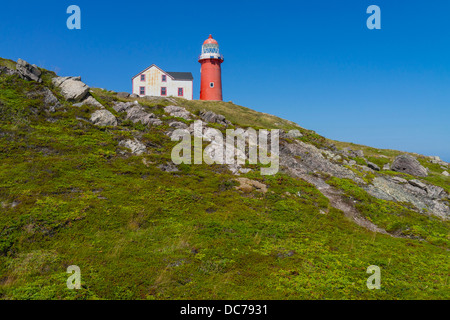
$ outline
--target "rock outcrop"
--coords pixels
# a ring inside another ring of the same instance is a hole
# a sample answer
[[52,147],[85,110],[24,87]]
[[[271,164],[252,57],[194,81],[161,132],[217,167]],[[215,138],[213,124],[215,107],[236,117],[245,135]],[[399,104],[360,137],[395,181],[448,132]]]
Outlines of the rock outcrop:
[[140,155],[146,152],[146,146],[141,142],[136,139],[133,140],[129,139],[127,140],[123,140],[119,142],[119,146],[121,146],[130,149],[131,153],[136,155]]
[[40,78],[42,73],[36,65],[31,65],[27,62],[19,58],[16,65],[16,69],[18,73],[21,77],[22,78],[26,80],[33,81],[42,82],[42,79]]
[[61,104],[57,98],[49,88],[45,87],[44,86],[41,90],[29,92],[27,96],[31,98],[37,98],[35,97],[41,98],[46,109],[50,112],[55,112],[57,108],[61,107]]
[[162,124],[162,121],[159,119],[152,113],[147,112],[143,106],[136,102],[116,102],[113,107],[114,110],[118,112],[126,112],[125,120],[130,120],[134,123],[140,122],[146,125],[153,125],[157,126]]
[[164,111],[174,117],[177,117],[182,118],[186,120],[191,120],[192,114],[184,108],[182,107],[171,105],[164,107]]
[[103,110],[98,110],[94,112],[91,116],[90,121],[94,124],[98,126],[116,126],[117,124],[117,120],[115,116],[109,111],[105,109],[101,109]]
[[287,143],[280,146],[280,165],[282,166],[283,170],[295,176],[299,176],[306,173],[317,172],[324,172],[337,177],[351,179],[359,183],[363,183],[363,180],[357,176],[350,170],[327,159],[323,156],[321,150],[312,145],[297,140],[292,143]]
[[81,102],[88,95],[90,88],[86,84],[81,81],[81,77],[57,77],[52,79],[52,82],[55,86],[60,88],[62,94],[67,101],[72,102]]
[[230,125],[231,125],[231,122],[227,120],[226,119],[223,115],[217,114],[211,111],[208,111],[202,110],[199,115],[201,119],[207,122],[212,123],[217,123],[225,126]]
[[445,220],[450,219],[450,212],[449,208],[440,200],[448,198],[448,194],[441,188],[436,186],[425,184],[417,180],[411,180],[405,183],[405,179],[400,180],[395,178],[390,179],[383,177],[377,177],[371,182],[373,183],[363,187],[368,193],[377,198],[387,200],[402,202],[410,202],[417,210],[424,212],[428,212]]

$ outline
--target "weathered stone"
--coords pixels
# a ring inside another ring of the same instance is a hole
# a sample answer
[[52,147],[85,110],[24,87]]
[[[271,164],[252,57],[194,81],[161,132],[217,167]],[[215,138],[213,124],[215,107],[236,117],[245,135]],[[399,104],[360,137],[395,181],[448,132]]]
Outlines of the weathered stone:
[[400,177],[392,177],[391,180],[397,183],[403,184],[401,183],[406,183],[409,182],[405,179]]
[[445,220],[449,219],[450,215],[450,208],[438,198],[443,198],[447,197],[446,192],[438,187],[434,189],[435,186],[426,185],[426,190],[408,183],[399,185],[382,177],[377,177],[371,182],[373,183],[363,187],[368,193],[377,198],[387,200],[394,200],[400,202],[409,202],[417,209],[421,211],[427,210],[426,211]]
[[61,105],[57,98],[56,97],[48,88],[44,88],[44,99],[43,101],[47,109],[51,112],[55,112],[56,110],[57,107],[58,109]]
[[117,124],[117,120],[115,116],[109,111],[105,109],[101,109],[103,110],[98,110],[94,112],[91,116],[90,121],[94,124],[100,126],[116,126]]
[[390,170],[390,165],[391,164],[387,163],[383,165],[383,170],[386,171]]
[[140,155],[146,152],[146,146],[141,142],[136,139],[132,140],[128,139],[129,140],[123,140],[119,142],[119,146],[121,146],[130,149],[132,153],[136,155]]
[[136,105],[126,110],[127,114],[126,119],[131,121],[135,123],[140,122],[143,124],[148,125],[153,123],[152,119],[156,119],[155,115],[153,113],[149,113],[145,111],[143,107],[140,105]]
[[403,154],[396,157],[393,163],[392,162],[391,170],[399,172],[401,172],[413,175],[418,176],[424,177],[428,175],[427,170],[412,156],[407,154]]
[[93,96],[89,95],[87,95],[89,96],[82,101],[85,104],[90,105],[101,108],[104,108],[102,104],[96,100]]
[[13,70],[3,66],[0,66],[0,75],[5,74],[5,75],[9,75],[20,74],[15,70]]
[[449,176],[449,173],[447,171],[443,171],[442,174],[442,175],[447,176]]
[[146,125],[162,125],[163,122],[159,119],[152,113],[147,112],[144,107],[136,101],[134,102],[115,102],[113,109],[118,112],[127,112],[126,120],[130,120],[134,123],[140,122]]
[[182,118],[186,120],[190,120],[192,115],[192,114],[182,107],[171,105],[167,106],[164,109],[165,112],[170,114],[171,116],[178,117]]
[[115,102],[113,108],[116,112],[123,112],[135,105],[139,105],[137,103],[133,102]]
[[288,138],[296,138],[304,136],[300,133],[300,131],[295,129],[293,130],[291,130],[286,133],[288,134],[286,134]]
[[283,170],[292,175],[297,176],[301,176],[306,173],[319,171],[320,172],[324,172],[340,178],[348,178],[360,183],[364,183],[362,179],[358,177],[349,169],[333,162],[325,158],[322,154],[322,150],[320,150],[314,146],[298,140],[296,140],[292,143],[288,143],[280,145],[280,164]]
[[207,111],[203,110],[204,111],[201,111],[199,115],[200,115],[201,119],[207,122],[212,123],[216,123],[221,124],[226,126],[231,124],[223,115],[217,114],[211,111]]
[[177,129],[187,129],[188,127],[185,123],[177,121],[176,121],[169,123],[169,126],[174,128]]
[[61,93],[67,101],[81,102],[88,94],[90,88],[86,84],[82,82],[80,77],[58,77],[51,80],[53,84],[61,89]]
[[426,190],[429,196],[433,199],[440,199],[447,198],[447,194],[445,190],[441,187],[432,185],[427,185]]
[[364,157],[364,154],[362,150],[350,150],[349,153],[350,151],[350,156],[355,157],[362,157],[360,158]]
[[265,193],[267,192],[267,186],[259,181],[253,180],[246,178],[237,178],[236,181],[240,182],[240,186],[234,187],[238,190],[240,190],[246,193],[251,192],[254,188],[258,191]]
[[19,58],[16,65],[16,69],[19,74],[23,79],[28,80],[36,81],[40,83],[42,80],[40,77],[42,73],[36,65],[31,65],[25,61]]
[[367,165],[368,167],[376,171],[380,171],[380,167],[379,169],[378,165],[375,164],[369,161],[368,160]]
[[408,183],[414,186],[426,191],[427,189],[427,185],[416,179],[411,179],[413,180],[409,180]]
[[176,165],[170,162],[169,162],[165,164],[162,164],[158,166],[157,167],[163,171],[168,172],[178,172],[179,170],[176,166]]
[[137,98],[141,97],[137,94],[133,94],[135,93],[132,94],[128,97],[133,98]]

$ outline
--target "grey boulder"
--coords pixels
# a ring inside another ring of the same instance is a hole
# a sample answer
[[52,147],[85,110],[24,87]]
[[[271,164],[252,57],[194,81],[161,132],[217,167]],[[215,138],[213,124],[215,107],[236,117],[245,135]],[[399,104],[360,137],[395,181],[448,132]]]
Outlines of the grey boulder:
[[393,162],[390,169],[394,171],[406,173],[411,175],[424,177],[428,175],[426,168],[421,165],[417,159],[416,159],[412,156],[407,154],[403,154],[396,157]]
[[140,122],[146,125],[155,125],[157,126],[162,124],[162,121],[156,117],[153,113],[150,113],[145,110],[143,106],[136,102],[116,102],[113,107],[114,110],[118,112],[126,112],[127,114],[125,118],[126,120],[130,120],[134,123]]
[[84,101],[74,104],[73,105],[73,106],[78,107],[80,107],[84,105],[90,105],[95,107],[104,108],[103,105],[98,102],[93,96],[89,95],[83,100]]
[[130,149],[132,153],[136,155],[140,155],[144,153],[146,150],[146,146],[141,142],[136,139],[132,140],[128,139],[129,140],[123,140],[119,142],[119,146],[121,146]]
[[364,152],[361,150],[350,150],[349,153],[350,151],[350,156],[355,157],[362,157],[360,158],[364,157]]
[[229,125],[231,124],[223,115],[217,114],[211,111],[206,111],[204,110],[200,112],[200,117],[205,121],[211,123],[216,123],[224,125]]
[[40,83],[42,80],[40,77],[42,73],[36,65],[31,65],[27,62],[19,58],[16,65],[16,69],[19,74],[23,79],[28,80],[36,81]]
[[287,137],[290,138],[296,138],[304,136],[299,132],[301,131],[295,129],[288,131],[286,134]]
[[44,88],[43,92],[44,96],[43,97],[43,101],[45,105],[49,110],[50,112],[54,112],[57,110],[55,109],[61,106],[61,105],[56,97],[48,88]]
[[165,112],[170,114],[171,116],[178,117],[182,118],[186,120],[190,120],[192,114],[185,109],[185,108],[177,106],[169,105],[170,106],[166,106],[164,109]]
[[177,129],[187,129],[188,127],[185,123],[179,122],[178,121],[174,121],[169,124],[169,126],[174,128]]
[[117,120],[115,116],[109,111],[105,109],[101,109],[103,110],[98,110],[94,112],[91,116],[90,120],[94,125],[101,126],[116,126],[117,124]]
[[62,94],[67,101],[79,102],[83,100],[88,94],[90,89],[86,84],[82,82],[80,77],[57,77],[52,79],[52,82],[55,86],[60,88]]
[[380,167],[379,169],[378,165],[375,164],[369,161],[368,160],[367,165],[368,167],[376,171],[380,171]]

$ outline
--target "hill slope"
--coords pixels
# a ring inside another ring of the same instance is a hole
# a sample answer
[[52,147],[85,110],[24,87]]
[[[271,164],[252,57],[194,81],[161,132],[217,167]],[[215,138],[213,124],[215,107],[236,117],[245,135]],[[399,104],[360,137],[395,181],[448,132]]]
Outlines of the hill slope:
[[[367,166],[368,162],[381,167],[392,162],[401,152],[347,144],[326,139],[291,122],[226,102],[189,101],[176,98],[121,98],[115,93],[100,89],[91,89],[81,101],[69,101],[52,72],[40,69],[42,82],[31,81],[16,70],[16,62],[0,59],[0,86],[0,298],[5,299],[407,299],[448,299],[449,187],[450,178],[441,174],[448,163],[414,154],[429,175],[421,177],[390,170],[374,170]],[[194,120],[204,117],[203,109],[222,115],[232,124],[220,120],[207,125],[225,132],[227,128],[283,129],[280,142],[280,173],[262,176],[257,165],[244,165],[241,171],[223,164],[173,165],[171,158],[171,150],[177,143],[169,138],[175,128],[188,128]],[[81,270],[82,286],[81,290],[68,290],[66,267],[76,264]],[[380,266],[382,276],[380,290],[368,290],[366,268],[371,265]],[[287,134],[292,129],[299,130],[302,136]],[[92,116],[99,111],[102,116],[97,122]]]

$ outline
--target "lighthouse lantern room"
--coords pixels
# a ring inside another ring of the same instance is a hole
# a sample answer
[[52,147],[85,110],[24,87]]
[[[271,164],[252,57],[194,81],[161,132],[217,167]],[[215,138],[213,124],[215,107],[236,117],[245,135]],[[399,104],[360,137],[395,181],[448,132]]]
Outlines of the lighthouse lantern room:
[[201,77],[200,96],[200,100],[217,100],[222,101],[221,67],[221,63],[224,61],[223,56],[219,51],[219,47],[218,42],[209,35],[209,38],[205,40],[202,47],[202,51],[198,61],[201,63]]

